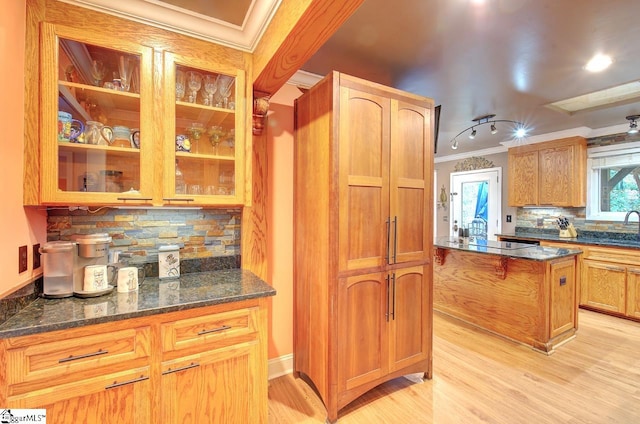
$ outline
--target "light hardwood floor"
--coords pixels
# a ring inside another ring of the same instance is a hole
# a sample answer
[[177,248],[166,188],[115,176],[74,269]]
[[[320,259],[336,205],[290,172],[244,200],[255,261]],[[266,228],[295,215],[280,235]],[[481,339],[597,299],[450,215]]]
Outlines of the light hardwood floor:
[[[579,328],[576,339],[570,341],[548,356],[521,345],[475,328],[436,312],[434,316],[434,378],[421,383],[418,375],[400,378],[386,383],[365,394],[340,411],[338,422],[342,424],[359,423],[465,423],[503,423],[507,424],[532,423],[567,423],[572,424],[595,423],[640,423],[640,323],[580,309],[579,314]],[[269,423],[323,423],[326,417],[324,406],[313,390],[303,381],[288,375],[269,381]]]

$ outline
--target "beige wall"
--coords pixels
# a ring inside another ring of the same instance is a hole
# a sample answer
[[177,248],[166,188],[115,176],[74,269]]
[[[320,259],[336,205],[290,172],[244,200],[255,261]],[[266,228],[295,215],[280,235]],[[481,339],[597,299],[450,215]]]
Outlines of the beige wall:
[[[24,208],[22,204],[24,107],[24,68],[25,20],[26,6],[24,0],[3,0],[2,5],[3,10],[0,14],[0,92],[2,96],[0,107],[3,152],[0,156],[0,165],[2,180],[1,188],[0,225],[1,239],[0,248],[0,298],[28,283],[41,274],[42,268],[32,270],[31,246],[35,243],[44,243],[46,239],[46,211],[33,208]],[[22,245],[28,245],[29,270],[18,274],[18,247]]]
[[[480,156],[494,163],[494,167],[502,167],[502,232],[507,233],[515,231],[516,217],[517,208],[508,206],[507,191],[508,190],[506,182],[508,178],[507,152],[482,156]],[[454,170],[457,163],[465,160],[463,159],[444,162],[436,163],[434,168],[437,172],[437,186],[434,192],[434,197],[438,200],[441,188],[444,184],[447,195],[450,195],[450,175]],[[436,225],[434,232],[434,237],[448,236],[450,227],[452,224],[449,205],[447,205],[446,211],[442,208],[436,208]],[[508,214],[512,215],[512,223],[506,223],[506,217]]]
[[272,300],[269,358],[276,358],[293,353],[293,141],[293,102],[301,93],[294,85],[285,84],[271,99],[267,127],[268,157],[268,194],[269,202],[267,214],[268,230],[268,282],[276,289],[277,294]]

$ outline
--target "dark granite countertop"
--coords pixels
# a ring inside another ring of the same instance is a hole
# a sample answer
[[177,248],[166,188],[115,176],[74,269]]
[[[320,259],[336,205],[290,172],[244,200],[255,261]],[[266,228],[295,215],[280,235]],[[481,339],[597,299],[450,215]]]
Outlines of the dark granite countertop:
[[275,295],[275,289],[249,271],[238,269],[183,274],[176,280],[161,280],[157,278],[147,278],[137,292],[119,293],[114,289],[112,293],[98,297],[90,298],[37,299],[9,319],[0,326],[0,338],[6,338],[83,326],[213,305]]
[[572,249],[548,247],[543,247],[535,245],[513,242],[506,242],[487,240],[483,240],[471,241],[467,244],[462,244],[458,242],[458,238],[452,237],[441,237],[436,239],[434,245],[438,247],[465,251],[484,254],[490,254],[514,258],[541,261],[545,261],[583,253],[578,249]]
[[636,240],[634,235],[632,240],[626,233],[624,237],[616,233],[604,233],[601,235],[593,234],[596,232],[583,233],[579,232],[577,238],[569,238],[559,237],[557,233],[537,232],[533,231],[529,232],[521,232],[517,231],[514,233],[506,233],[496,234],[496,236],[525,240],[541,241],[540,240],[568,243],[614,247],[621,247],[635,249],[640,249],[640,241]]

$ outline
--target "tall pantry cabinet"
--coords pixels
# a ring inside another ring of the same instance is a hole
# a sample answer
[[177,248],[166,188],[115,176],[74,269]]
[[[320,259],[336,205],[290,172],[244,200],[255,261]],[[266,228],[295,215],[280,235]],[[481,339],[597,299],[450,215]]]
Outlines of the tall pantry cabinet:
[[294,371],[314,385],[327,408],[329,421],[336,422],[338,410],[365,392],[383,382],[402,375],[421,372],[430,379],[432,370],[432,236],[433,114],[432,100],[339,73],[334,71],[300,97],[295,104],[294,201],[294,299]]

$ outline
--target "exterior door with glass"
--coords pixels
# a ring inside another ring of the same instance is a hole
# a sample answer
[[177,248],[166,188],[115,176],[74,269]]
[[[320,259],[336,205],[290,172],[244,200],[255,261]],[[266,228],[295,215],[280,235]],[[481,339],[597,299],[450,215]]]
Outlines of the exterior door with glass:
[[456,172],[450,174],[451,200],[451,236],[458,236],[457,231],[453,228],[469,228],[470,237],[475,239],[488,240],[497,240],[496,234],[501,231],[501,168],[492,168],[479,170]]

